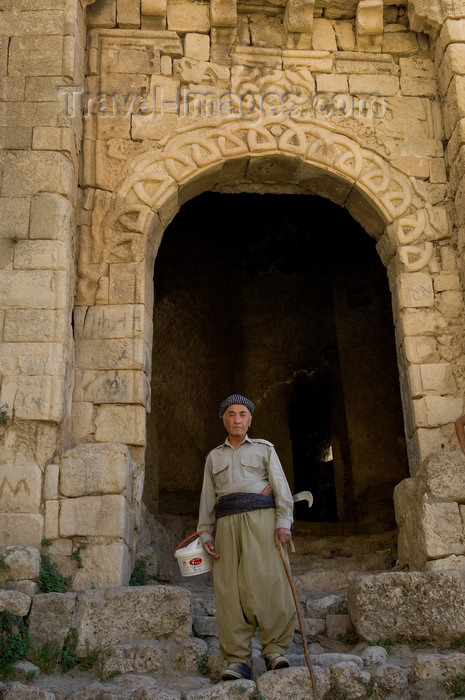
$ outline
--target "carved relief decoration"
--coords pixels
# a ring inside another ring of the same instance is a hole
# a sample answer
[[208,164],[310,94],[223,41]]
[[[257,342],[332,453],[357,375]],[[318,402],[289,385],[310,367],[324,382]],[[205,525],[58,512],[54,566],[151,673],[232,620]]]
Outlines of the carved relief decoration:
[[146,238],[156,223],[163,230],[158,215],[169,202],[172,215],[177,211],[180,188],[211,172],[219,174],[223,164],[230,159],[255,159],[261,156],[285,155],[296,162],[295,177],[298,186],[299,165],[310,164],[338,178],[351,190],[361,192],[384,219],[391,249],[397,252],[397,259],[404,271],[418,271],[433,263],[433,241],[450,235],[447,217],[444,207],[432,207],[415,191],[411,179],[390,165],[386,160],[347,136],[313,121],[304,122],[274,117],[254,124],[241,119],[226,119],[205,125],[188,127],[166,137],[159,145],[134,158],[126,171],[128,175],[113,194],[97,191],[95,205],[100,210],[95,223],[100,229],[90,237],[101,242],[97,247],[83,244],[84,255],[80,271],[81,277],[89,279],[102,274],[105,264],[117,261],[142,261],[144,254]]

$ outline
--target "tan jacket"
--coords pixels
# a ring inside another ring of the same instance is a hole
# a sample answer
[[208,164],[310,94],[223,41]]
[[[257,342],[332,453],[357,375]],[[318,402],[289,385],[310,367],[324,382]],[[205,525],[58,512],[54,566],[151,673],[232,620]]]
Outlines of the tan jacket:
[[290,528],[293,521],[293,502],[291,492],[279,459],[272,443],[261,439],[252,439],[247,436],[235,450],[227,438],[223,444],[214,449],[208,454],[205,465],[202,491],[200,501],[198,531],[205,530],[208,534],[200,535],[201,543],[213,538],[216,516],[216,505],[219,498],[224,495],[237,492],[261,493],[268,484],[271,486],[276,505],[276,528]]

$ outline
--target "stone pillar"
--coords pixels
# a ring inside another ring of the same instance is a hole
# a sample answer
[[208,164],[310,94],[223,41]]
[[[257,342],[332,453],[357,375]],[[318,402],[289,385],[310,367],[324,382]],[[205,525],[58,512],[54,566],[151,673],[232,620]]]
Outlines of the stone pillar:
[[0,67],[4,116],[7,126],[3,128],[3,178],[0,191],[0,215],[2,223],[0,237],[0,405],[7,404],[10,423],[0,427],[0,545],[39,545],[49,518],[41,500],[44,471],[66,436],[73,368],[71,317],[75,278],[74,254],[78,153],[81,135],[81,117],[67,114],[60,92],[65,84],[83,84],[85,25],[79,3],[45,0],[41,3],[23,2],[18,13],[12,5],[2,13]]

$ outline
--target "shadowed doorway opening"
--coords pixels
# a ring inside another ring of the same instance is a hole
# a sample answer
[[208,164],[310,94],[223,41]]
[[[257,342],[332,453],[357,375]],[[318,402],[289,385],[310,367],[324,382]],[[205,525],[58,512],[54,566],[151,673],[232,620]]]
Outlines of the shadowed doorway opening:
[[307,520],[317,533],[380,532],[395,526],[392,493],[394,485],[408,475],[390,299],[386,271],[377,254],[374,241],[345,210],[320,197],[306,195],[203,194],[185,204],[166,231],[155,263],[154,337],[152,371],[152,411],[148,418],[148,438],[144,500],[151,512],[196,517],[205,457],[209,450],[224,441],[224,429],[218,415],[218,403],[234,391],[250,396],[257,406],[249,435],[270,440],[276,447],[292,489],[313,491],[314,507],[308,511],[302,504],[296,511],[297,518]]

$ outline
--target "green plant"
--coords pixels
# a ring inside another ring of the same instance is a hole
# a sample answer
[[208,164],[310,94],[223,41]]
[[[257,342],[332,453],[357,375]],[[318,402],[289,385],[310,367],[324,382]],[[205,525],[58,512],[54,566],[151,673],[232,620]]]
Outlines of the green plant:
[[38,582],[37,581],[40,592],[44,593],[49,592],[64,592],[70,589],[72,585],[72,577],[62,575],[59,571],[57,562],[53,562],[51,559],[51,555],[47,553],[41,553],[41,565]]
[[465,676],[462,674],[457,674],[454,678],[445,680],[441,684],[448,693],[453,697],[463,697],[465,694]]
[[386,650],[388,654],[392,654],[392,647],[396,645],[408,644],[408,640],[401,636],[394,639],[379,640],[376,642],[369,642],[369,646],[378,646],[382,647]]
[[[260,692],[256,691],[251,695],[249,696],[249,700],[266,700],[266,697],[261,694]],[[244,693],[246,689],[244,687]]]
[[348,630],[344,633],[337,634],[337,639],[347,646],[353,646],[359,642],[359,638],[357,634],[354,630]]
[[105,680],[108,681],[113,679],[122,675],[122,673],[120,670],[116,669],[115,669],[109,673],[106,677]]
[[9,567],[7,563],[6,562],[6,555],[1,553],[0,554],[0,569],[2,569],[6,571],[9,570]]
[[75,560],[77,564],[77,568],[81,569],[82,568],[84,567],[81,556],[80,557],[80,552],[85,550],[88,546],[84,543],[79,543],[78,547],[72,552],[71,557]]
[[36,676],[36,671],[34,670],[28,670],[25,677],[26,678],[26,682],[31,682],[31,683],[35,680]]
[[371,698],[373,700],[386,700],[389,694],[389,689],[382,683],[371,679],[367,682],[361,679],[360,679],[362,684],[365,688],[367,698]]
[[134,569],[131,575],[129,583],[130,586],[140,586],[147,585],[148,581],[153,580],[157,580],[155,576],[147,574],[147,568],[149,564],[147,555],[142,557],[138,558],[135,564]]
[[218,683],[221,679],[220,675],[214,673],[209,662],[207,657],[203,656],[199,656],[196,660],[197,669],[203,676],[208,676],[213,683]]
[[463,649],[465,646],[465,635],[463,635],[453,640],[451,644],[451,647],[457,649]]
[[5,607],[0,613],[0,677],[6,677],[15,663],[25,658],[32,645],[32,638],[26,625],[21,617],[14,615]]
[[99,651],[95,651],[90,653],[79,663],[79,669],[83,671],[87,670],[93,667],[93,666],[97,659],[99,655]]
[[337,681],[331,678],[330,684],[330,688],[325,694],[323,700],[346,700],[350,697],[348,693],[345,689],[341,687]]
[[31,655],[32,659],[36,666],[38,666],[41,671],[46,674],[50,674],[54,672],[60,658],[61,650],[57,644],[50,642],[46,642],[43,646],[34,649]]
[[7,424],[10,419],[10,417],[6,409],[8,408],[8,404],[4,403],[1,407],[0,405],[0,425],[4,425]]
[[61,667],[64,672],[68,671],[75,667],[78,663],[78,659],[76,654],[76,650],[78,639],[78,634],[76,628],[71,628],[68,634],[68,637],[61,653],[60,662]]

